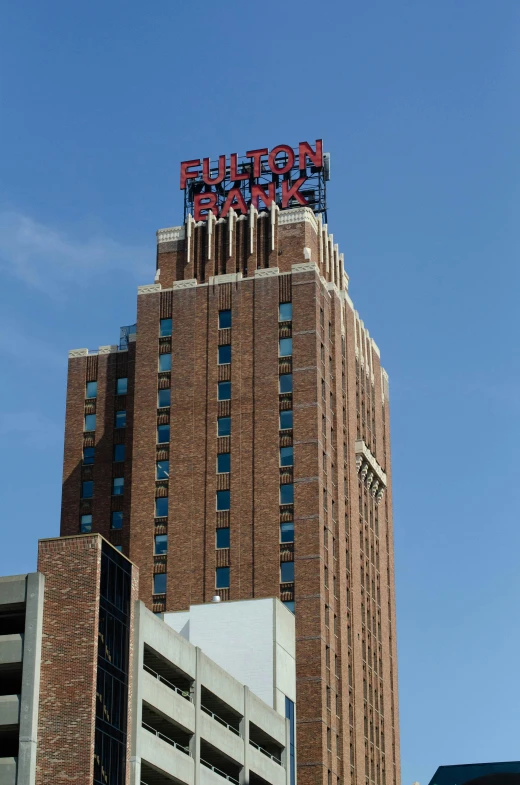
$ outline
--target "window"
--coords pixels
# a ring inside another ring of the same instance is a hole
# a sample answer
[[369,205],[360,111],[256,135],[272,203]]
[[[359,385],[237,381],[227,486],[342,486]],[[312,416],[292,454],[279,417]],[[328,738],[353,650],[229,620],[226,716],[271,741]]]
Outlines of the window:
[[291,484],[285,484],[280,486],[280,504],[284,505],[285,504],[294,504],[294,486],[291,482]]
[[154,553],[157,555],[161,555],[167,553],[168,549],[168,534],[161,534],[155,535],[154,548]]
[[121,529],[123,524],[123,511],[111,511],[111,529]]
[[222,453],[217,455],[217,473],[226,473],[230,472],[230,453]]
[[218,365],[229,364],[231,361],[231,345],[227,345],[219,346],[218,349]]
[[222,528],[216,530],[216,549],[229,548],[230,546],[230,528]]
[[160,319],[160,337],[167,337],[172,335],[172,319],[170,318]]
[[279,356],[281,357],[292,356],[292,338],[280,338],[279,341]]
[[122,552],[123,550],[123,546],[121,545],[116,545],[114,546],[117,551]]
[[228,510],[230,509],[230,490],[220,490],[222,491],[217,491],[216,496],[216,507],[217,511]]
[[169,460],[163,460],[156,463],[156,479],[158,480],[169,479]]
[[290,583],[294,582],[294,562],[282,562],[280,565],[280,583]]
[[280,543],[290,542],[294,542],[294,521],[286,522],[280,524]]
[[169,407],[171,402],[171,392],[170,388],[166,389],[162,389],[158,390],[158,408]]
[[80,533],[90,533],[92,530],[92,514],[85,514],[80,516]]
[[219,310],[219,329],[230,328],[232,323],[232,317],[231,310]]
[[218,401],[231,400],[231,381],[222,381],[218,383]]
[[216,569],[216,588],[228,588],[230,584],[230,567],[221,567]]
[[294,614],[295,612],[295,602],[293,601],[284,601],[283,604],[286,607]]
[[167,517],[168,513],[168,497],[159,497],[155,499],[155,517]]
[[293,466],[293,446],[289,447],[280,447],[280,466]]
[[280,430],[284,430],[293,428],[293,410],[280,411]]
[[157,443],[169,443],[170,439],[170,425],[159,425],[157,428]]
[[217,420],[217,430],[218,436],[229,436],[231,432],[231,417],[219,417]]
[[115,411],[115,427],[118,428],[122,428],[126,426],[126,410]]
[[128,390],[128,377],[119,377],[116,381],[116,394],[121,395],[126,394]]
[[95,431],[96,427],[96,414],[87,414],[86,416],[85,414],[84,426],[84,430],[87,431]]
[[164,553],[168,553],[168,534],[156,534],[154,544],[154,552],[156,556],[160,556]]
[[84,447],[83,452],[83,465],[88,465],[94,463],[95,447]]
[[113,478],[112,495],[122,495],[124,491],[124,477],[117,477]]
[[95,398],[97,397],[97,381],[91,381],[86,383],[86,396],[84,396],[88,399]]
[[166,573],[160,573],[154,575],[153,586],[153,594],[162,594],[166,593]]
[[82,482],[82,488],[81,497],[84,498],[91,498],[93,495],[93,489],[94,485],[93,481],[86,481]]
[[292,320],[292,303],[283,303],[279,305],[279,321],[288,321]]
[[121,462],[125,460],[125,444],[115,444],[114,447],[114,454],[113,458],[114,462]]
[[159,355],[159,372],[171,371],[172,363],[172,357],[171,353],[165,353]]
[[292,374],[282,374],[279,378],[279,390],[280,394],[286,393],[290,393],[293,391],[293,387]]

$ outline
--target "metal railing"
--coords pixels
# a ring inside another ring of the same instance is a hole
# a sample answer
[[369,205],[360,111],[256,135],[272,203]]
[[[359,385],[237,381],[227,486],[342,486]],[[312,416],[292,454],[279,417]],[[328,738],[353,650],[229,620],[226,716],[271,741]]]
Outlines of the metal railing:
[[155,671],[147,665],[143,663],[143,668],[149,673],[155,677],[160,681],[166,684],[169,688],[173,690],[182,697],[191,702],[193,701],[192,697],[189,691],[183,690],[178,687],[170,682]]
[[250,739],[249,741],[250,745],[251,745],[257,749],[265,755],[270,758],[279,765],[282,766],[282,763],[280,759],[270,753],[258,744]]
[[205,706],[201,704],[201,710],[210,716],[222,725],[226,727],[236,735],[240,737],[240,732],[234,727],[228,723]]
[[189,756],[190,754],[189,748],[182,745],[156,730],[143,721],[142,723],[142,727],[168,743],[181,751],[185,754]]
[[235,778],[230,775],[228,775],[221,770],[214,766],[208,762],[201,758],[199,762],[230,782],[235,783],[235,785],[239,785],[239,780]]

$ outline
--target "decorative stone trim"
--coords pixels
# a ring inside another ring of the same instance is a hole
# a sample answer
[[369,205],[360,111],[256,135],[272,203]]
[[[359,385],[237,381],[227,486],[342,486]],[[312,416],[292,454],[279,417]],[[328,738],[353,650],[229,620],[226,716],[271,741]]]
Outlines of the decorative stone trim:
[[172,289],[175,290],[179,290],[193,288],[197,286],[197,279],[185,279],[187,280],[178,281],[174,282]]
[[311,272],[315,272],[319,273],[319,269],[316,263],[311,261],[312,262],[306,262],[294,264],[291,267],[291,271],[294,275],[296,273]]
[[101,355],[106,354],[117,353],[119,348],[118,345],[107,345],[105,346],[100,346],[99,349],[99,354]]
[[223,274],[209,277],[209,285],[215,285],[225,283],[234,283],[242,280],[243,276],[244,275],[240,272],[237,273]]
[[185,229],[184,225],[182,226],[172,227],[168,228],[160,229],[156,232],[157,239],[157,243],[171,242],[183,240],[185,239]]
[[261,278],[277,276],[280,274],[279,267],[274,267],[272,268],[259,268],[254,271],[254,278]]
[[382,392],[382,396],[383,404],[387,400],[389,400],[389,379],[388,374],[382,367],[381,372]]
[[147,285],[138,286],[138,296],[140,295],[152,293],[160,292],[162,287],[160,283],[156,283]]
[[89,352],[88,348],[80,348],[82,349],[77,349],[69,351],[68,354],[68,358],[71,359],[79,357],[88,356]]
[[356,440],[355,444],[356,456],[356,465],[359,479],[367,488],[378,504],[383,497],[387,482],[386,474],[378,463],[373,455],[363,440]]
[[284,225],[303,222],[308,222],[317,233],[318,229],[318,223],[312,210],[307,207],[297,208],[288,210],[280,211],[278,218],[278,225]]

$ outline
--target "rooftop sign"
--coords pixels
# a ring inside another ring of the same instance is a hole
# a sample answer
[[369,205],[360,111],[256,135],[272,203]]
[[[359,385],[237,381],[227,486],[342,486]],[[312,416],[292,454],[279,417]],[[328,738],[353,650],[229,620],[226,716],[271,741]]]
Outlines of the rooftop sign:
[[257,209],[269,208],[274,202],[281,209],[307,205],[316,213],[326,213],[326,192],[325,183],[329,179],[330,161],[329,155],[323,152],[322,140],[316,140],[314,147],[307,142],[300,142],[296,149],[286,145],[279,145],[273,149],[263,148],[251,150],[241,157],[234,153],[229,156],[221,155],[214,162],[207,158],[181,162],[180,187],[184,192],[184,214],[191,213],[196,221],[205,220],[210,211],[218,218],[225,218],[232,207],[235,212],[246,214],[252,204]]

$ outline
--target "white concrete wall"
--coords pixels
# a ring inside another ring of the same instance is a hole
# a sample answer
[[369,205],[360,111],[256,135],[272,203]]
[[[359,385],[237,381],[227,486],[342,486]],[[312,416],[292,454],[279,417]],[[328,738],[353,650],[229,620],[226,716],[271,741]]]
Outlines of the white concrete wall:
[[276,598],[263,599],[216,603],[191,606],[189,612],[164,614],[164,621],[194,644],[202,649],[206,655],[244,684],[267,704],[285,716],[285,695],[295,702],[296,692],[295,640],[295,616]]

